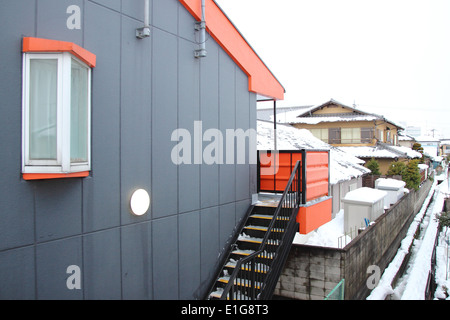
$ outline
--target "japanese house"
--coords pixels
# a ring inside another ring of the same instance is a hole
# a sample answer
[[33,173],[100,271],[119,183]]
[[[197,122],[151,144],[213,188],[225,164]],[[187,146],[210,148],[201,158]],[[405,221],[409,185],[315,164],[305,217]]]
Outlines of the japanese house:
[[278,121],[290,124],[295,127],[310,130],[314,136],[331,145],[342,149],[367,162],[374,157],[379,163],[381,172],[385,174],[388,169],[390,164],[394,161],[402,161],[406,162],[413,158],[418,158],[422,155],[406,147],[399,146],[399,133],[404,128],[380,115],[365,112],[353,107],[345,105],[331,98],[330,100],[317,106],[307,107],[281,114],[277,116]]

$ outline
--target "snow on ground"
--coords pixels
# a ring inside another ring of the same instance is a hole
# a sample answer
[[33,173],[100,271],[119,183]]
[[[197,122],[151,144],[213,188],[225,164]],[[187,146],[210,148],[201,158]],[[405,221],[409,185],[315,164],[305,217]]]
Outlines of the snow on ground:
[[[293,243],[319,246],[337,248],[339,247],[339,238],[344,236],[344,212],[342,208],[336,215],[334,219],[320,227],[310,235],[306,242],[304,242],[302,237],[298,232],[294,239]],[[347,241],[349,242],[350,238],[348,237]]]
[[436,264],[435,279],[437,286],[435,293],[435,299],[445,299],[450,300],[449,293],[450,295],[450,245],[450,231],[448,227],[445,227],[441,232],[439,236],[438,246],[436,248]]
[[402,300],[424,300],[425,298],[424,294],[426,289],[429,271],[431,270],[431,261],[438,229],[439,222],[436,219],[436,214],[441,213],[444,203],[444,198],[448,189],[448,181],[445,181],[436,187],[434,205],[428,210],[431,210],[425,234],[418,250],[415,258],[411,267],[411,270],[407,276],[407,282],[401,297]]
[[[408,300],[424,300],[429,271],[431,270],[431,262],[435,241],[438,231],[438,223],[435,218],[437,214],[441,212],[443,207],[444,201],[448,196],[448,185],[449,183],[447,178],[438,186],[437,181],[441,178],[437,175],[429,194],[421,209],[410,226],[406,236],[402,241],[395,257],[384,271],[382,276],[378,284],[367,298],[367,300],[384,300],[388,295],[393,294],[397,299]],[[435,293],[435,298],[446,298],[445,293],[449,287],[450,283],[448,279],[446,269],[448,262],[447,252],[448,247],[442,245],[441,248],[437,247],[436,252],[436,280],[438,287]],[[409,263],[409,268],[399,281],[399,283],[395,289],[391,285],[403,261],[409,250],[413,250],[411,256]],[[424,236],[417,239],[413,238],[419,224],[422,224]]]
[[[373,290],[366,300],[383,300],[389,295],[394,294],[398,299],[411,300],[423,300],[429,271],[431,267],[431,258],[438,229],[438,223],[435,219],[436,214],[442,211],[444,201],[449,195],[449,182],[447,176],[441,184],[436,184],[442,177],[436,176],[431,189],[420,210],[416,215],[407,232],[406,236],[402,241],[395,257],[384,271],[377,286]],[[305,243],[303,236],[297,234],[293,243],[336,248],[342,247],[339,242],[347,243],[351,240],[346,237],[346,242],[342,239],[344,235],[344,211],[340,210],[332,220],[311,233]],[[446,298],[450,289],[450,267],[448,263],[448,254],[450,238],[450,231],[443,230],[439,236],[440,240],[436,252],[436,277],[437,289],[435,293],[435,298]],[[392,283],[404,259],[412,247],[415,251],[411,258],[409,271],[403,276],[401,288],[392,288]],[[417,228],[421,225],[425,228],[421,239],[414,239]],[[423,225],[425,219],[427,224]]]
[[429,193],[422,206],[420,210],[416,215],[414,219],[409,228],[405,237],[402,241],[396,255],[386,269],[385,269],[383,274],[379,281],[378,285],[373,289],[371,293],[367,298],[369,300],[384,300],[387,295],[395,293],[394,292],[391,285],[398,271],[401,266],[404,259],[408,253],[411,245],[414,240],[414,236],[417,229],[426,212],[426,210],[431,200],[434,190],[436,186],[436,179]]

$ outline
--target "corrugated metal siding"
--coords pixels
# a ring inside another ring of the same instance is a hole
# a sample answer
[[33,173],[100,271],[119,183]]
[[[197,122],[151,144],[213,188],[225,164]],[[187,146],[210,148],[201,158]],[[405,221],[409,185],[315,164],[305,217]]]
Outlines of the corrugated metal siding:
[[[3,150],[0,159],[3,170],[0,186],[0,298],[5,299],[193,299],[202,297],[212,276],[217,258],[235,224],[245,213],[251,201],[251,194],[256,192],[254,165],[173,165],[169,154],[176,143],[170,141],[170,134],[177,128],[191,129],[195,120],[203,121],[203,129],[256,128],[256,94],[248,92],[248,79],[212,38],[207,41],[208,57],[202,60],[194,59],[193,52],[196,48],[193,16],[176,0],[151,0],[151,37],[143,40],[135,39],[135,29],[143,25],[143,1],[97,0],[21,0],[2,2],[0,13],[2,24],[0,48],[2,60],[0,132]],[[21,88],[22,66],[21,41],[24,35],[73,42],[97,55],[97,60],[92,79],[92,170],[90,177],[41,181],[23,181],[20,174],[21,154]],[[130,194],[137,187],[148,189],[151,197],[151,210],[142,217],[131,216],[128,206]],[[80,30],[66,29],[67,8],[70,4],[81,7],[82,21]],[[80,265],[82,277],[81,290],[67,290],[68,265]]]

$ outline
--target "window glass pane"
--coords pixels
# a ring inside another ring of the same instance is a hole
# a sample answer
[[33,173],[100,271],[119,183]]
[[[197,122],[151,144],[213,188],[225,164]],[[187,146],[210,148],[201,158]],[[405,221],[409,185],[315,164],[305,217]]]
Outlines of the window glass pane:
[[342,143],[349,143],[347,144],[356,143],[360,143],[361,141],[361,137],[360,128],[343,128],[342,127],[341,132]]
[[73,59],[72,58],[71,75],[71,154],[71,162],[86,162],[88,157],[88,68]]
[[353,142],[352,133],[352,128],[343,128],[342,127],[341,132],[342,143],[351,143]]
[[309,129],[313,136],[319,139],[323,138],[321,136],[321,129]]
[[313,136],[319,139],[320,139],[325,142],[328,142],[328,129],[315,129],[311,128],[313,129],[309,129]]
[[353,139],[352,143],[361,143],[361,133],[360,128],[352,128],[352,139]]
[[328,143],[328,129],[321,129],[322,142],[323,141]]
[[57,59],[30,59],[29,100],[29,156],[30,160],[57,160],[57,64]]

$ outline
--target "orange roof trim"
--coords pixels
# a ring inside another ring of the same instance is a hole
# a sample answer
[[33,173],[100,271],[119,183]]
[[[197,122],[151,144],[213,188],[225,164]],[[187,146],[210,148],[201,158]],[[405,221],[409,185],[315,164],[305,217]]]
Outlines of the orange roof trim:
[[90,67],[95,67],[96,63],[96,55],[77,45],[71,42],[61,41],[30,37],[23,37],[23,52],[69,52],[84,62]]
[[[205,17],[207,30],[210,34],[229,55],[249,77],[249,91],[257,93],[278,100],[283,100],[285,91],[283,87],[259,57],[224,13],[213,0],[205,0]],[[189,12],[193,15],[196,20],[201,21],[201,0],[179,0]]]

